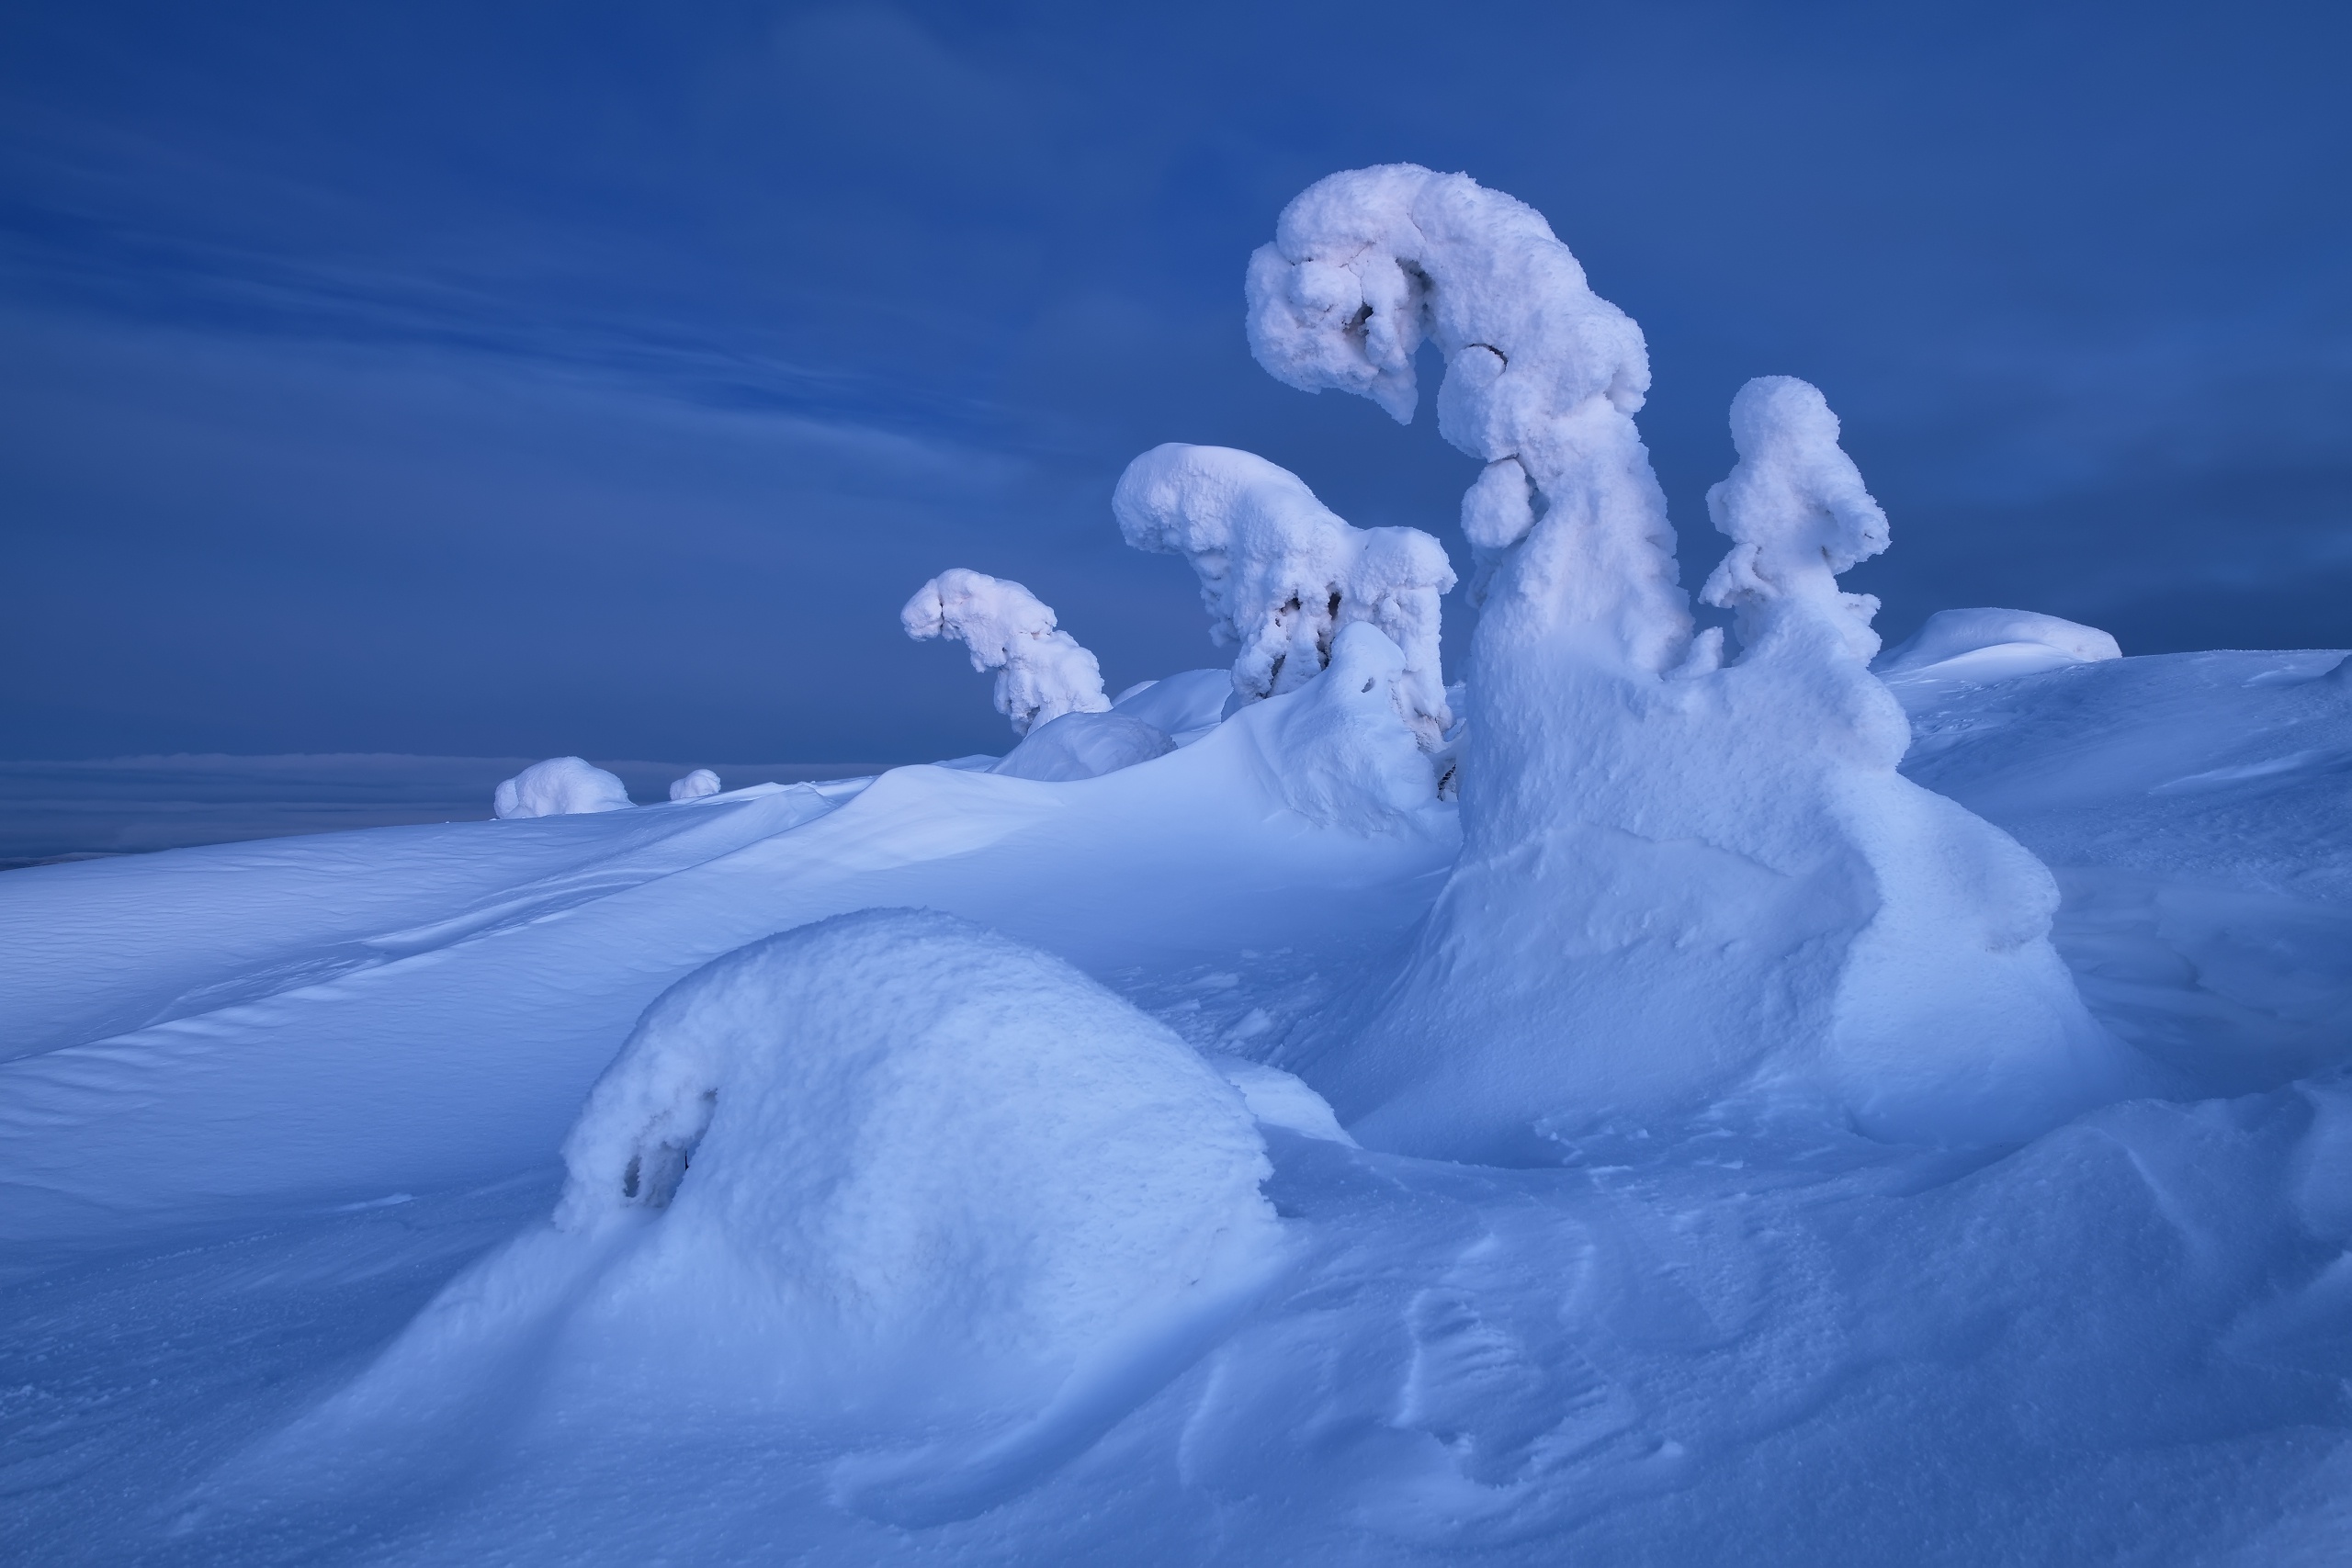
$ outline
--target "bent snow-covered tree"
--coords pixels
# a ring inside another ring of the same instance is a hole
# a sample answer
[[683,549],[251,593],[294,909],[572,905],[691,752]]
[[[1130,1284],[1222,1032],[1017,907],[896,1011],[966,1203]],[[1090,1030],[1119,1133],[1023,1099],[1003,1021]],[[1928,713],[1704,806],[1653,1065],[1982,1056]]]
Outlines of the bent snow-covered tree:
[[1329,666],[1339,628],[1364,621],[1385,634],[1404,654],[1404,673],[1396,688],[1401,716],[1426,750],[1435,750],[1453,723],[1440,667],[1441,597],[1456,581],[1442,546],[1430,535],[1412,528],[1356,529],[1325,507],[1297,476],[1245,450],[1167,443],[1131,462],[1114,491],[1114,509],[1127,544],[1143,550],[1183,555],[1195,569],[1216,642],[1240,648],[1233,671],[1234,689],[1245,701],[1278,694],[1302,685]]
[[951,569],[925,583],[901,609],[901,625],[911,638],[952,637],[966,643],[975,671],[995,671],[994,704],[1019,736],[1068,713],[1105,713],[1110,707],[1095,656],[1057,627],[1055,613],[1020,583],[962,569]]
[[1645,349],[1635,323],[1589,288],[1582,269],[1537,212],[1461,175],[1396,164],[1330,175],[1294,200],[1248,272],[1250,337],[1261,366],[1292,386],[1360,392],[1406,422],[1415,411],[1414,350],[1433,340],[1447,362],[1438,402],[1441,433],[1487,465],[1463,504],[1486,601],[1474,642],[1462,800],[1464,850],[1399,976],[1360,1029],[1322,1040],[1306,1070],[1367,1142],[1461,1158],[1544,1158],[1548,1134],[1602,1119],[1684,1115],[1735,1096],[1818,1111],[1891,1136],[1973,1139],[2030,1133],[2116,1087],[2127,1072],[2120,1049],[2090,1021],[2046,937],[2056,892],[2046,869],[2000,831],[1895,773],[1908,737],[1903,712],[1867,671],[1870,603],[1838,591],[1836,572],[1886,545],[1884,519],[1837,444],[1838,424],[1813,389],[1781,378],[1751,385],[1734,412],[1740,465],[1710,501],[1734,547],[1708,597],[1737,610],[1744,651],[1726,665],[1719,630],[1694,638],[1661,493],[1633,422],[1649,386]]

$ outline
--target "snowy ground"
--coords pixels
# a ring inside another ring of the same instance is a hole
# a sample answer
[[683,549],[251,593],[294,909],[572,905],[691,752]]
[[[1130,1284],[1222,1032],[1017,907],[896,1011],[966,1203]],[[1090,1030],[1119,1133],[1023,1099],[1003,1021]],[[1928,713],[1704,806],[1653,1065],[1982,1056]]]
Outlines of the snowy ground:
[[451,1280],[550,1213],[565,1132],[648,1002],[703,963],[761,937],[848,909],[913,905],[963,915],[1074,963],[1205,1052],[1283,1066],[1299,1028],[1385,976],[1458,846],[1450,806],[1370,824],[1286,794],[1278,696],[1157,761],[1068,784],[933,767],[591,816],[394,828],[33,868],[0,875],[0,1540],[11,1561],[163,1563],[876,1562],[2337,1563],[2352,1547],[2352,835],[2341,802],[2352,755],[2352,693],[2331,653],[2217,653],[2108,660],[1982,683],[1895,677],[1917,737],[1905,772],[2008,829],[2052,867],[2065,893],[2057,943],[2098,1017],[2168,1071],[2170,1097],[2109,1104],[2018,1148],[1940,1153],[1727,1110],[1673,1125],[1598,1127],[1543,1168],[1463,1166],[1353,1147],[1283,1078],[1255,1089],[1283,1247],[1227,1307],[1013,1425],[812,1414],[646,1360],[582,1358],[557,1329],[520,1335],[453,1424],[359,1426],[331,1440],[279,1437],[378,1364],[395,1340]]

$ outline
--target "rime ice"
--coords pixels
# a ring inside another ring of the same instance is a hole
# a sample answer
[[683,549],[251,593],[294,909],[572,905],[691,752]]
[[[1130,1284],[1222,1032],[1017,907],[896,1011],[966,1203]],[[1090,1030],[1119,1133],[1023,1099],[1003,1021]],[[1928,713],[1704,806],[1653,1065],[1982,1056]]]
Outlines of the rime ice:
[[975,671],[995,671],[994,703],[1018,736],[1066,714],[1103,712],[1110,707],[1095,657],[1057,627],[1055,614],[1020,583],[954,568],[922,585],[901,611],[901,624],[912,638],[951,637],[966,643]]

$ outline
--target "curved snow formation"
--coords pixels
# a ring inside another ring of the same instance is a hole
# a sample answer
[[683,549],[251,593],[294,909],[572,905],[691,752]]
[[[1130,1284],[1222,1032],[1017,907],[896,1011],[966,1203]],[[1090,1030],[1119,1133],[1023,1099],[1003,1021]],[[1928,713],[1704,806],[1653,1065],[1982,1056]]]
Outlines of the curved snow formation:
[[1099,776],[1158,758],[1175,748],[1167,732],[1124,711],[1068,713],[1034,728],[1012,751],[987,770],[993,773],[1044,782],[1072,782]]
[[1987,607],[1943,610],[1929,616],[1916,634],[1877,660],[1872,669],[1883,677],[1917,677],[1984,683],[2049,670],[2121,658],[2120,647],[2111,635],[2096,627],[2034,612]]
[[1239,647],[1232,675],[1233,691],[1245,702],[1295,690],[1326,668],[1340,627],[1364,621],[1383,632],[1405,655],[1398,709],[1427,749],[1435,750],[1453,720],[1440,668],[1441,599],[1456,579],[1440,542],[1417,528],[1356,529],[1329,511],[1295,475],[1253,454],[1231,448],[1169,443],[1139,456],[1126,468],[1114,491],[1114,509],[1127,544],[1143,550],[1185,556],[1197,573],[1216,643]]
[[1868,671],[1871,601],[1838,591],[1836,572],[1885,547],[1885,520],[1837,443],[1838,424],[1816,390],[1785,377],[1750,383],[1733,409],[1739,463],[1710,502],[1733,547],[1708,595],[1737,611],[1744,649],[1727,665],[1719,630],[1693,638],[1661,495],[1632,419],[1649,384],[1639,329],[1597,295],[1538,213],[1462,176],[1393,165],[1331,175],[1295,199],[1249,268],[1250,338],[1261,365],[1292,386],[1358,391],[1406,420],[1415,406],[1412,352],[1426,337],[1445,355],[1440,430],[1488,465],[1464,500],[1464,526],[1481,553],[1487,603],[1476,636],[1461,794],[1464,850],[1401,972],[1358,1032],[1326,1035],[1305,1072],[1366,1143],[1452,1157],[1507,1161],[1549,1158],[1549,1135],[1600,1121],[1688,1116],[1735,1096],[1853,1122],[1882,1136],[1965,1142],[2024,1135],[2137,1081],[2123,1050],[2088,1018],[2047,937],[2057,893],[2047,870],[2003,833],[1895,773],[1908,738],[1903,711]]
[[1101,713],[1110,708],[1096,657],[1058,628],[1054,612],[1020,583],[962,569],[951,569],[925,583],[902,608],[901,622],[910,638],[951,637],[966,643],[975,671],[995,671],[994,704],[1019,736],[1068,713]]
[[503,819],[603,812],[626,808],[633,805],[620,778],[573,755],[548,759],[534,764],[497,786],[493,798],[494,816]]
[[670,784],[668,796],[674,803],[704,798],[720,793],[722,786],[719,776],[711,769],[696,769]]
[[562,1149],[567,1176],[555,1213],[450,1284],[360,1380],[276,1440],[276,1447],[378,1468],[389,1450],[442,1465],[442,1428],[472,1440],[482,1424],[593,1422],[603,1401],[841,1427],[863,1449],[952,1430],[969,1453],[924,1450],[910,1474],[885,1463],[854,1482],[853,1506],[890,1516],[973,1512],[1065,1459],[1176,1370],[1281,1252],[1281,1224],[1258,1188],[1272,1169],[1245,1096],[1173,1033],[1059,959],[947,914],[876,908],[807,925],[725,954],[657,998],[590,1096]]

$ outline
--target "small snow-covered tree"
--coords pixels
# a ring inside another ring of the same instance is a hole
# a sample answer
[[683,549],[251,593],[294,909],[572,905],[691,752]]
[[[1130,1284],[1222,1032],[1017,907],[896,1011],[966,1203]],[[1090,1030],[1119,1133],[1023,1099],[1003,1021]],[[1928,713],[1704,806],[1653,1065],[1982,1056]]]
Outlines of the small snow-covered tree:
[[1634,423],[1650,380],[1639,328],[1589,288],[1581,267],[1532,209],[1458,175],[1396,164],[1330,175],[1294,200],[1248,271],[1250,342],[1263,367],[1294,387],[1356,391],[1408,422],[1417,403],[1413,354],[1427,340],[1443,354],[1440,432],[1487,465],[1463,502],[1485,606],[1474,640],[1461,795],[1464,850],[1397,977],[1361,1023],[1317,1042],[1306,1070],[1365,1141],[1456,1158],[1543,1158],[1548,1134],[1596,1119],[1687,1115],[1733,1097],[1804,1106],[1893,1136],[2004,1137],[2037,1129],[2130,1080],[2121,1049],[2089,1019],[2047,938],[2056,891],[2047,870],[2005,834],[1895,772],[1908,739],[1904,713],[1870,672],[1871,601],[1838,591],[1836,573],[1886,546],[1886,521],[1837,443],[1838,423],[1813,388],[1783,378],[1751,383],[1733,412],[1740,463],[1710,502],[1733,547],[1706,596],[1736,611],[1744,649],[1727,663],[1720,629],[1694,636],[1659,488]]
[[1096,657],[1057,626],[1056,614],[1020,583],[962,569],[951,569],[925,583],[910,600],[901,612],[902,626],[911,638],[952,637],[966,643],[975,671],[995,671],[994,704],[1018,736],[1068,713],[1099,713],[1110,710]]
[[1129,546],[1187,558],[1199,578],[1214,641],[1240,648],[1232,673],[1235,692],[1250,700],[1295,690],[1328,667],[1339,628],[1364,621],[1385,633],[1406,656],[1397,692],[1401,716],[1426,749],[1435,750],[1452,722],[1440,662],[1441,598],[1456,581],[1442,545],[1428,534],[1410,528],[1356,529],[1329,511],[1295,475],[1245,450],[1169,443],[1144,454],[1128,465],[1114,492],[1114,510]]

